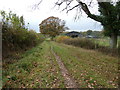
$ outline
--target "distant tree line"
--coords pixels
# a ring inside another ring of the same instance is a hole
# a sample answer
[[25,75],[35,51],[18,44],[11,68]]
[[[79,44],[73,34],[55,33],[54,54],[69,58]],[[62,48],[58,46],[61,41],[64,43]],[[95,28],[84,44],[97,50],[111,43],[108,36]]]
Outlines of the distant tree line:
[[103,37],[104,36],[103,31],[99,31],[87,30],[88,31],[80,32],[83,36],[85,36],[90,35],[98,37]]

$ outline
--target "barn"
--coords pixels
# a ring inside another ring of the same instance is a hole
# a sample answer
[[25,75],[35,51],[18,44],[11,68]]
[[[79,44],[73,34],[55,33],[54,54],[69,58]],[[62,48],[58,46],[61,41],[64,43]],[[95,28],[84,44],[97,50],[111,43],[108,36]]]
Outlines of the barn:
[[82,37],[82,34],[78,33],[80,32],[73,31],[71,32],[66,33],[67,36],[74,38],[78,37]]

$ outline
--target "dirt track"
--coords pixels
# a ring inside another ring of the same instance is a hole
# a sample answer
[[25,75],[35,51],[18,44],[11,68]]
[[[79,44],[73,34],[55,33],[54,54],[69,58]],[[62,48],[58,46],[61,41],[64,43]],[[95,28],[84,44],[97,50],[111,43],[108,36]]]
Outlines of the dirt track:
[[53,54],[54,55],[56,60],[58,64],[62,75],[64,79],[64,82],[66,86],[66,88],[78,88],[77,84],[76,84],[74,79],[72,78],[71,77],[68,71],[64,65],[60,57],[54,52],[52,48],[51,49],[51,50]]

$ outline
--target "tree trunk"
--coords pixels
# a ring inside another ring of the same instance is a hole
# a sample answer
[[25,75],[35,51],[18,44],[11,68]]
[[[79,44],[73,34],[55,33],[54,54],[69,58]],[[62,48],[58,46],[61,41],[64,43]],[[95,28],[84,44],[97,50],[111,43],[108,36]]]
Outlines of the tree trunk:
[[110,42],[110,47],[112,48],[116,48],[117,46],[117,35],[113,33],[110,38],[111,39]]

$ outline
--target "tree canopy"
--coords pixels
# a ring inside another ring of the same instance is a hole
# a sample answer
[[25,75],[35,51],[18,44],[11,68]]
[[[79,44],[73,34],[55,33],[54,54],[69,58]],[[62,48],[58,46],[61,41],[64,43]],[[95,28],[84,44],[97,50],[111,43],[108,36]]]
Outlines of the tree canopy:
[[49,35],[52,37],[56,37],[54,36],[58,35],[64,31],[66,31],[64,30],[68,28],[66,27],[65,26],[65,21],[60,19],[57,17],[52,16],[50,17],[49,17],[41,22],[39,25],[40,27],[40,31],[42,34]]

